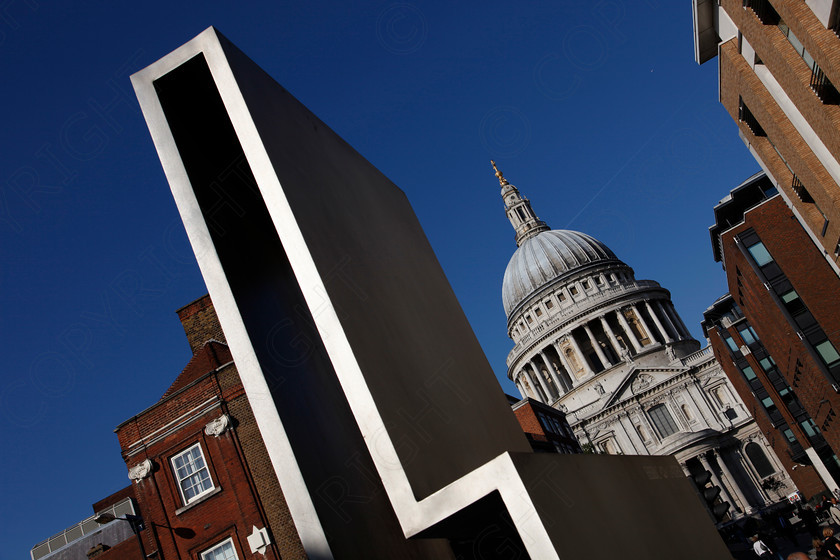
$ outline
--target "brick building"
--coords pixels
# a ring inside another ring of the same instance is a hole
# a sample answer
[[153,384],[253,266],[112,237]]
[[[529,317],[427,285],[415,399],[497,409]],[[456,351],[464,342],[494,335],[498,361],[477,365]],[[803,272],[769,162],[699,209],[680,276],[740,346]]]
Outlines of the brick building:
[[193,558],[197,560],[244,559],[259,553],[266,559],[306,558],[237,372],[209,298],[205,296],[178,311],[193,353],[192,359],[159,401],[117,427],[116,431],[147,529],[142,532],[147,551],[158,551],[161,558]]
[[509,403],[532,448],[536,452],[577,453],[581,453],[582,449],[569,424],[564,413],[559,410],[529,397],[520,399],[507,394]]
[[125,520],[115,520],[100,527],[96,520],[103,511],[118,517],[137,514],[142,520],[141,543],[149,559],[240,560],[255,558],[271,560],[307,558],[300,541],[209,296],[205,296],[177,311],[194,356],[158,402],[118,426],[115,430],[132,485],[95,505],[92,517],[32,548],[32,560],[84,560],[86,556],[100,560],[120,560],[142,556],[138,540]]
[[838,4],[837,0],[720,0],[693,0],[695,57],[699,64],[717,56],[719,60],[719,99],[737,124],[740,136],[807,233],[836,272],[840,249],[840,162],[840,98],[835,87],[840,84],[840,38],[837,34]]
[[840,427],[835,421],[840,402],[837,390],[840,383],[840,307],[836,295],[840,289],[840,280],[795,215],[777,192],[773,181],[761,172],[739,186],[715,207],[716,224],[710,228],[715,261],[721,262],[726,272],[729,291],[705,312],[703,325],[716,356],[797,486],[806,496],[837,487],[840,475],[837,452],[840,448]]

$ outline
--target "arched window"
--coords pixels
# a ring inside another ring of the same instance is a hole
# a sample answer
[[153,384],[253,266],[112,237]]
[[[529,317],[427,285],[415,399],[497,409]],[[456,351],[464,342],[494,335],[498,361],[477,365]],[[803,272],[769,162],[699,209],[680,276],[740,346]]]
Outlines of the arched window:
[[764,478],[775,473],[775,470],[772,466],[760,445],[754,442],[750,442],[745,447],[745,452],[760,478]]

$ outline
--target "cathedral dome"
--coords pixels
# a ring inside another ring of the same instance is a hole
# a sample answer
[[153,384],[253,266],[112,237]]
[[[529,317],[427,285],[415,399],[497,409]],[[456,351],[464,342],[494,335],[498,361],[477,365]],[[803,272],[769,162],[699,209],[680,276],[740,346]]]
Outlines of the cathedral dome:
[[507,316],[523,301],[544,285],[574,270],[599,261],[618,261],[617,257],[605,244],[586,234],[568,230],[547,230],[525,239],[511,257],[504,274],[502,292],[504,309]]

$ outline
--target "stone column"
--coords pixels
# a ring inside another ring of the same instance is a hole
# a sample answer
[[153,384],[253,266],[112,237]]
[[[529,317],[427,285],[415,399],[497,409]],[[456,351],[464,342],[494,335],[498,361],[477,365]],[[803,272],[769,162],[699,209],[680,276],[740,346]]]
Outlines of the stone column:
[[572,387],[574,382],[573,382],[572,378],[575,374],[571,365],[566,358],[565,354],[563,350],[559,345],[558,340],[552,343],[558,355],[560,362],[562,366],[566,372],[567,382],[570,390]]
[[[550,370],[550,367],[547,371],[548,375],[550,376],[555,388],[554,392],[551,391],[551,387],[549,383],[542,374],[540,365],[537,357],[535,354],[530,361],[534,370],[544,384],[546,388],[548,388],[550,398],[555,399],[559,396],[561,387],[555,377]],[[539,354],[541,359],[541,354]]]
[[622,354],[622,349],[616,337],[608,323],[605,316],[603,315],[599,317],[604,331],[614,348],[616,355],[621,356]]
[[590,341],[590,342],[603,365],[604,369],[607,369],[613,365],[607,358],[596,339],[595,339],[594,335],[588,325],[584,322],[583,327]]
[[672,303],[669,303],[670,310],[672,315],[680,325],[687,339],[688,338],[693,338],[688,328],[674,307]]
[[[640,453],[639,449],[634,440],[637,439],[642,443],[642,449],[645,449],[643,443],[636,432],[631,420],[630,419],[628,414],[618,414],[618,422],[625,434],[636,455],[640,455],[645,453]],[[629,430],[627,425],[629,422]]]
[[[551,399],[553,399],[552,395],[542,375],[539,371],[535,369],[530,377],[536,377],[539,384],[544,392],[545,396],[545,404],[550,404]],[[533,368],[533,362],[532,365]]]
[[561,392],[564,393],[571,387],[567,387],[565,383],[561,380],[547,356],[545,354],[543,350],[539,354],[546,367],[549,374],[554,382],[558,392],[558,397],[560,396]]
[[677,340],[682,338],[682,334],[671,319],[663,304],[661,300],[656,300],[655,304],[656,303],[662,314],[665,319],[665,321],[675,335]]
[[713,452],[724,476],[729,482],[732,489],[735,493],[740,502],[741,506],[740,508],[745,514],[750,507],[750,505],[748,500],[741,490],[731,472],[725,463],[719,449],[715,449]]
[[616,310],[616,314],[621,325],[634,348],[637,353],[641,351],[642,347],[641,343],[636,336],[623,313],[623,312],[620,308]]
[[523,379],[525,375],[524,371],[520,370],[516,376],[516,383],[519,388],[523,398],[529,397],[530,398],[537,398],[533,394],[525,389],[525,383],[523,383]]
[[543,398],[541,397],[540,393],[537,389],[536,382],[528,371],[524,367],[521,371],[521,375],[525,378],[531,388],[531,398],[533,398],[540,402],[543,402]]
[[577,355],[581,361],[581,364],[584,370],[584,374],[590,374],[594,373],[585,356],[582,351],[573,334],[570,330],[568,337]]
[[667,333],[653,309],[649,302],[650,301],[645,300],[645,305],[651,318],[662,335],[666,342],[673,342],[673,340]]
[[518,390],[523,398],[529,397],[528,396],[524,389],[518,376],[517,377],[514,382]]
[[729,490],[719,477],[712,467],[705,453],[698,455],[699,459],[704,468],[710,472],[713,484],[719,487],[727,500],[733,508],[737,508],[737,503],[733,498]]
[[647,323],[640,312],[637,305],[635,303],[630,306],[636,316],[640,326],[644,330],[647,337],[650,341],[652,345],[657,343],[651,328]]

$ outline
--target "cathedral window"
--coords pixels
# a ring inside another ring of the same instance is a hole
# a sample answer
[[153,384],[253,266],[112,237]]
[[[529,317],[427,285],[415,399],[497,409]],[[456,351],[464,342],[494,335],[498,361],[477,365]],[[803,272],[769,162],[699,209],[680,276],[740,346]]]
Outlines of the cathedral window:
[[595,278],[597,286],[603,286],[604,282],[604,280],[602,276],[598,276]]
[[582,280],[582,286],[584,290],[588,290],[590,288],[590,284],[588,280],[584,280],[583,282]]
[[679,430],[665,404],[661,404],[655,406],[648,410],[648,415],[662,438],[667,437],[679,431]]
[[576,287],[575,286],[571,286],[569,289],[570,294],[573,296],[577,294],[578,292]]
[[552,309],[554,306],[553,302],[551,300],[547,300],[544,302],[547,309]]
[[564,293],[562,292],[558,292],[557,296],[559,301],[562,302],[566,300],[566,297]]
[[530,315],[526,315],[526,320],[529,324],[533,323],[533,320],[531,316]]
[[542,310],[539,308],[535,308],[535,315],[538,317],[542,316]]

